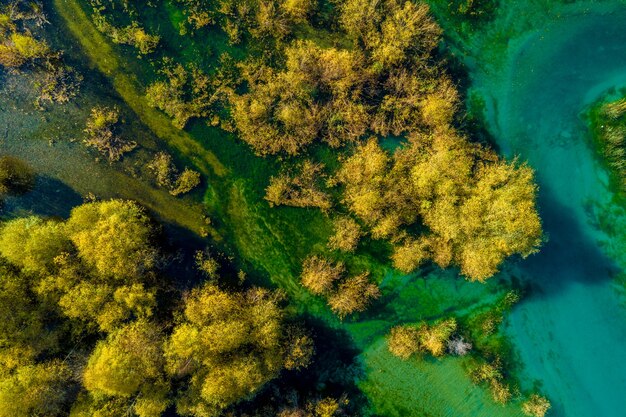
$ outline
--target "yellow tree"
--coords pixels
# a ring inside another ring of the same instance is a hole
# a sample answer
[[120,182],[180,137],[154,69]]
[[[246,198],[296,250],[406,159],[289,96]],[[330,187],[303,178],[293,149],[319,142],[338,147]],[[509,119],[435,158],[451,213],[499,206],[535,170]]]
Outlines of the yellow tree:
[[[165,353],[167,360],[167,370],[172,377],[183,378],[188,388],[178,397],[177,408],[180,414],[207,417],[215,415],[228,406],[251,396],[268,381],[274,378],[286,363],[286,358],[290,357],[291,346],[283,339],[283,313],[278,304],[277,294],[256,287],[243,293],[228,293],[211,284],[207,284],[192,291],[186,299],[184,311],[165,346]],[[299,351],[302,343],[297,343],[296,347]]]
[[88,361],[83,374],[84,387],[95,396],[104,395],[109,397],[126,399],[128,409],[132,409],[139,417],[159,417],[168,405],[167,395],[169,390],[169,386],[165,377],[164,366],[165,362],[162,349],[162,336],[159,328],[154,324],[144,320],[139,320],[120,328],[109,334],[106,340],[98,342]]

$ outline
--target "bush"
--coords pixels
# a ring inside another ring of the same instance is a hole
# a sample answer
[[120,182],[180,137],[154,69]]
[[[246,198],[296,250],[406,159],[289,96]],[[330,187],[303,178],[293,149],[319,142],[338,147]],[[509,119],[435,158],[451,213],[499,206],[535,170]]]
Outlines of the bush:
[[522,410],[526,415],[534,417],[544,417],[550,408],[551,406],[550,402],[544,397],[540,396],[536,394],[532,394],[527,401],[522,404]]
[[369,272],[349,278],[342,282],[334,293],[329,296],[328,303],[332,311],[342,319],[351,314],[357,312],[361,312],[365,310],[369,304],[380,296],[380,292],[376,284],[369,281]]
[[101,153],[107,156],[110,161],[116,161],[120,159],[124,153],[130,152],[137,146],[136,142],[122,140],[115,132],[115,128],[119,121],[119,110],[115,108],[100,107],[96,107],[92,109],[90,117],[87,119],[85,131],[88,137],[83,142],[89,146],[95,148]]
[[405,360],[409,359],[414,354],[420,350],[419,341],[419,333],[416,328],[408,326],[397,326],[391,329],[391,332],[387,339],[388,349],[393,355]]
[[302,267],[301,280],[302,284],[314,294],[319,295],[330,293],[336,281],[343,277],[345,270],[343,263],[331,263],[328,259],[318,256],[310,256],[304,260]]

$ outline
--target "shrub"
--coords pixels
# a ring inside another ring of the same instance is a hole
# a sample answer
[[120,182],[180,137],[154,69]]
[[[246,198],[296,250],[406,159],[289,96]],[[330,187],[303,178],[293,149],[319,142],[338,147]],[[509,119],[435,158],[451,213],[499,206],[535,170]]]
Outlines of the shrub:
[[335,282],[341,278],[345,272],[345,266],[341,263],[331,263],[328,259],[318,256],[310,256],[304,260],[302,267],[301,280],[302,284],[314,294],[318,295],[327,294],[333,289]]
[[527,401],[522,404],[522,410],[526,415],[534,417],[544,417],[550,408],[551,406],[550,402],[544,397],[540,396],[536,394],[532,394]]
[[350,277],[340,284],[337,290],[329,296],[328,303],[332,311],[342,319],[351,314],[357,312],[363,312],[371,302],[380,296],[380,292],[376,284],[369,281],[369,273],[365,273],[354,277]]
[[123,140],[115,132],[115,128],[119,121],[119,110],[115,108],[100,107],[96,107],[92,109],[90,117],[87,119],[85,132],[87,133],[87,137],[83,142],[89,146],[95,148],[101,153],[107,156],[110,161],[116,161],[120,159],[124,153],[130,152],[137,146],[136,142]]
[[416,328],[408,326],[397,326],[392,328],[387,340],[388,348],[392,354],[404,360],[408,359],[420,350],[419,341],[419,333]]

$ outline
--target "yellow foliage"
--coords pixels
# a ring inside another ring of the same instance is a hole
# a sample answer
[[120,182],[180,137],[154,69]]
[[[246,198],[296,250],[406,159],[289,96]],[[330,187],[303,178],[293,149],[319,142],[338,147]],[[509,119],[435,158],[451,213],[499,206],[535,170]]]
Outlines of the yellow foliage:
[[57,361],[53,361],[41,364],[19,367],[14,373],[0,376],[0,417],[29,417],[37,415],[54,416],[61,415],[65,407],[65,403],[68,399],[66,391],[67,386],[70,382],[71,372],[67,365]]
[[419,333],[416,328],[407,326],[397,326],[392,328],[387,340],[388,348],[392,354],[404,360],[409,359],[412,355],[420,350],[419,341]]
[[418,330],[419,335],[418,336],[421,348],[422,348],[428,351],[434,356],[441,356],[445,351],[446,343],[455,330],[456,330],[457,324],[455,319],[451,318],[432,325],[423,325]]
[[67,224],[68,235],[76,247],[80,257],[86,265],[91,266],[102,276],[115,278],[121,280],[126,279],[135,280],[154,267],[158,257],[158,253],[152,242],[155,233],[150,220],[143,209],[134,202],[118,200],[110,200],[101,202],[84,204],[73,209]]
[[272,205],[285,205],[297,207],[317,207],[327,211],[333,205],[329,195],[322,188],[321,181],[324,177],[323,168],[323,164],[316,164],[307,160],[299,167],[298,172],[292,175],[285,173],[270,178],[270,183],[266,189],[265,199]]
[[371,302],[380,296],[380,292],[377,286],[368,279],[370,273],[365,273],[354,277],[350,277],[340,284],[337,290],[328,297],[328,303],[332,311],[342,319],[352,313],[364,311]]
[[344,275],[345,269],[343,263],[333,263],[327,259],[319,256],[310,256],[304,260],[302,267],[301,280],[302,284],[314,294],[318,295],[327,294],[332,290],[334,283]]
[[0,230],[0,254],[14,265],[18,266],[29,272],[44,273],[50,271],[53,266],[55,257],[72,247],[67,237],[64,224],[53,221],[47,221],[34,216],[12,220],[4,224]]
[[189,388],[177,403],[178,413],[210,416],[215,414],[231,404],[250,396],[288,364],[295,364],[294,357],[289,358],[290,349],[286,348],[283,339],[282,309],[278,308],[276,295],[266,290],[255,288],[243,293],[228,293],[211,284],[207,284],[192,291],[186,301],[184,312],[165,345],[166,369],[171,376],[190,375]]
[[[536,188],[532,170],[524,164],[502,162],[492,153],[470,144],[451,129],[435,130],[432,134],[414,133],[407,143],[390,156],[373,139],[358,147],[355,153],[344,161],[337,175],[337,182],[344,185],[344,201],[352,212],[368,226],[372,237],[388,239],[396,246],[392,257],[395,266],[404,272],[411,272],[429,258],[444,268],[453,263],[460,266],[462,273],[470,279],[482,281],[494,275],[505,258],[514,254],[524,257],[536,252],[542,238],[541,224],[536,207]],[[415,235],[415,226],[422,226],[423,232]]]
[[544,397],[540,396],[536,394],[532,394],[526,402],[522,403],[522,410],[526,415],[534,417],[544,417],[548,411],[551,407],[550,401]]
[[360,226],[355,220],[347,216],[343,216],[341,217],[337,217],[333,222],[334,234],[330,238],[328,242],[328,247],[334,249],[346,252],[353,252],[356,248],[362,233]]
[[160,333],[157,326],[142,319],[119,329],[109,335],[106,340],[99,342],[90,357],[84,371],[83,379],[85,388],[90,391],[103,393],[110,396],[129,397],[136,394],[143,388],[147,388],[161,380],[161,376],[164,363]]

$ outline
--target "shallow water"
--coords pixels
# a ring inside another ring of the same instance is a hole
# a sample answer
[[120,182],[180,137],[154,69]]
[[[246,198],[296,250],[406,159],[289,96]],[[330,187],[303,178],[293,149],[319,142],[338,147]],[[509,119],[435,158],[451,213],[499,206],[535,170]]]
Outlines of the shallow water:
[[595,221],[589,209],[591,203],[610,204],[612,194],[607,188],[607,173],[597,162],[586,138],[587,130],[580,114],[588,104],[609,88],[626,84],[626,10],[623,6],[610,13],[583,13],[567,16],[529,36],[509,52],[506,74],[474,73],[476,86],[488,97],[491,128],[502,151],[509,155],[519,155],[536,169],[540,191],[539,202],[548,240],[540,253],[519,264],[519,270],[531,287],[530,296],[510,315],[508,330],[519,354],[527,381],[538,380],[542,390],[553,402],[553,416],[626,416],[623,406],[626,395],[626,316],[621,297],[612,279],[619,271],[619,267],[600,247],[599,240],[612,239],[594,227]]

